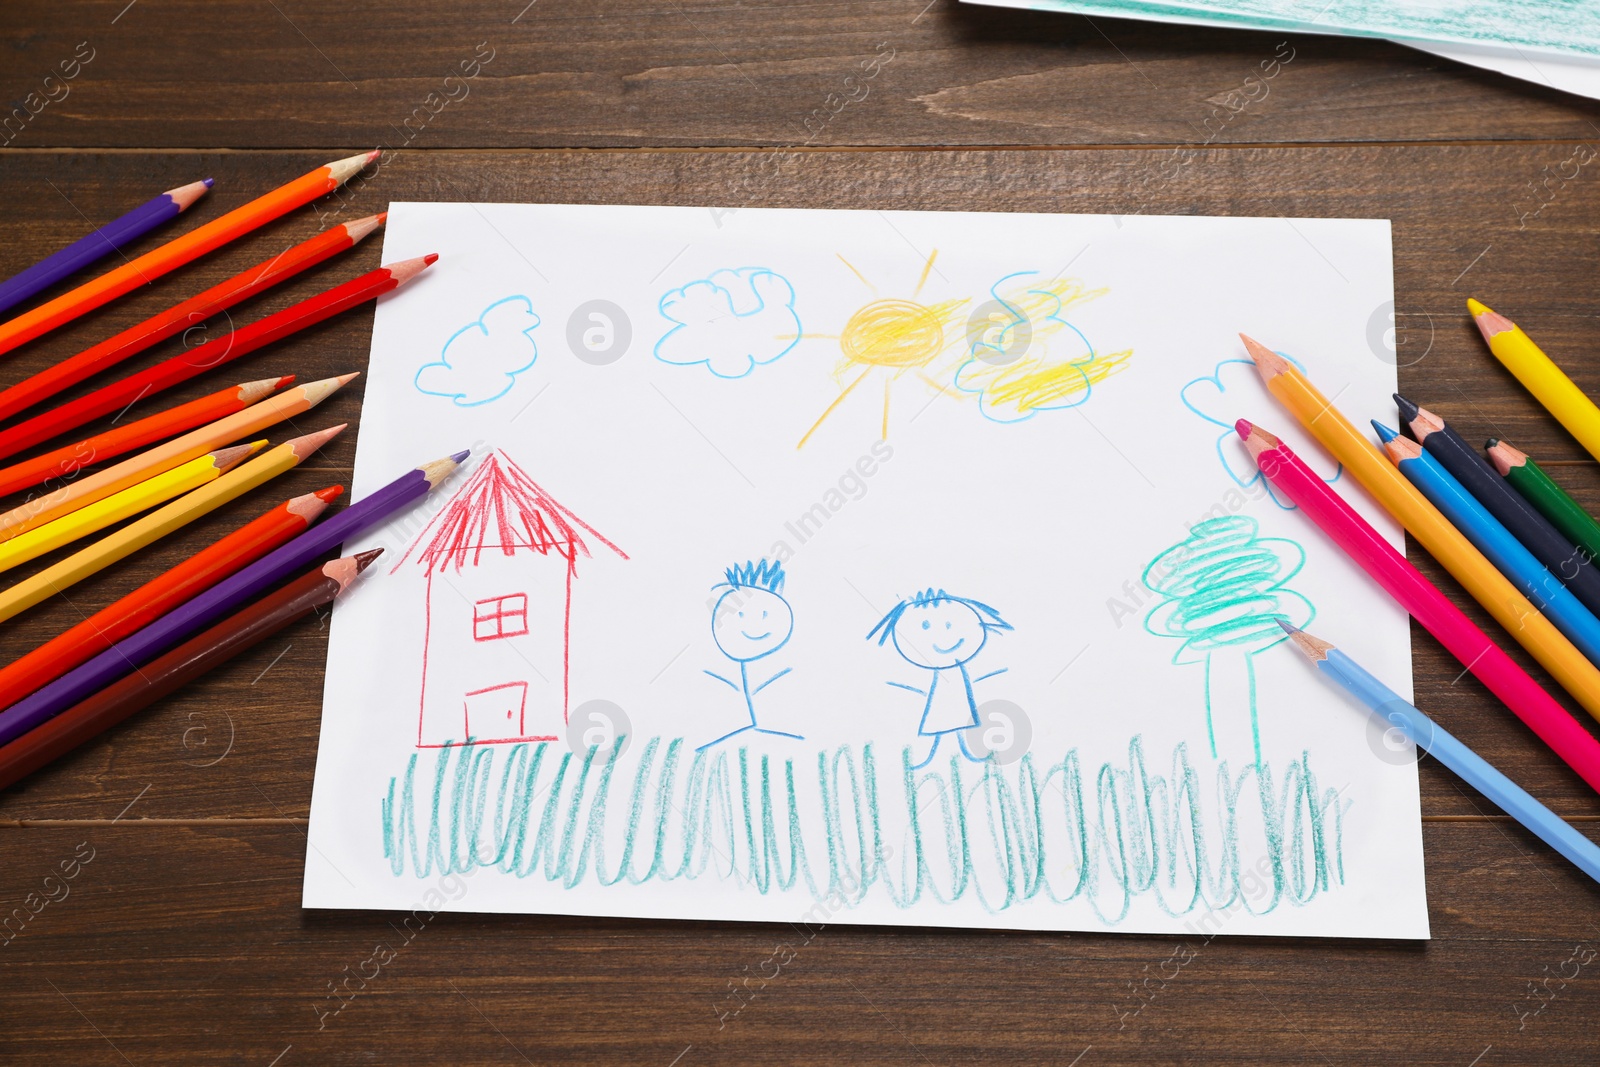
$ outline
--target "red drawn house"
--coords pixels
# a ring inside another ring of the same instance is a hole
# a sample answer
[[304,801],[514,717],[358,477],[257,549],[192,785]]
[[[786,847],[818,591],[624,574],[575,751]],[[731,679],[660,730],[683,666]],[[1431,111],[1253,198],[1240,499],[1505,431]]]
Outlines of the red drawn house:
[[426,600],[418,747],[556,740],[567,722],[571,595],[578,556],[591,557],[584,534],[626,559],[626,554],[554,500],[501,450],[489,454],[416,538],[395,570],[413,556],[426,568]]

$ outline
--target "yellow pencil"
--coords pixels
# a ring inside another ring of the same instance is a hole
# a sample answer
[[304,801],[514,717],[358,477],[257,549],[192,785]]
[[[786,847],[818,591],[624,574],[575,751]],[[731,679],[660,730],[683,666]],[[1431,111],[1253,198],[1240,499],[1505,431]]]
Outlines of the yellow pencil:
[[314,407],[358,375],[354,373],[304,384],[269,398],[93,474],[84,476],[53,492],[30,500],[0,516],[0,542],[12,538],[204,455],[221,446],[249,436]]
[[1468,308],[1492,353],[1591,455],[1600,460],[1600,410],[1587,396],[1516,324],[1474,299],[1468,299]]
[[1292,364],[1257,342],[1240,335],[1266,387],[1439,562],[1524,646],[1590,714],[1600,720],[1600,672],[1409,482]]
[[5,571],[175,497],[213,481],[265,446],[267,442],[262,440],[248,444],[223,448],[148,479],[122,491],[0,544],[0,571]]
[[0,621],[9,619],[206,514],[298,465],[346,427],[341,425],[290,440],[237,467],[208,484],[189,493],[0,593]]

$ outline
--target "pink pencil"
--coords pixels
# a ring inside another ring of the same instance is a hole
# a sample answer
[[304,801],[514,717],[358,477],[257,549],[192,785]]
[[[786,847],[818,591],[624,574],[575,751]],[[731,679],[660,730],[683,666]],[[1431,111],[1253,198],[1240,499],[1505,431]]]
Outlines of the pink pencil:
[[1261,471],[1493,693],[1591,786],[1600,791],[1600,743],[1347,503],[1276,437],[1240,418],[1235,427]]

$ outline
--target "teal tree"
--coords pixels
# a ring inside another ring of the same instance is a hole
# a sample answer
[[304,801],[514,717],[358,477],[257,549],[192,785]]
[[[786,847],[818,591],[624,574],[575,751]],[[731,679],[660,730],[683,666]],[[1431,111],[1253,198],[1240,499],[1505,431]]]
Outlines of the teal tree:
[[1213,758],[1243,746],[1246,724],[1255,765],[1261,761],[1253,656],[1287,637],[1278,624],[1279,617],[1302,628],[1315,616],[1315,608],[1305,597],[1285,586],[1304,566],[1304,550],[1293,540],[1258,537],[1258,522],[1246,516],[1228,516],[1195,523],[1187,538],[1163,551],[1147,567],[1141,580],[1161,598],[1144,619],[1147,631],[1158,636],[1179,639],[1183,642],[1173,656],[1173,664],[1204,663],[1206,723]]

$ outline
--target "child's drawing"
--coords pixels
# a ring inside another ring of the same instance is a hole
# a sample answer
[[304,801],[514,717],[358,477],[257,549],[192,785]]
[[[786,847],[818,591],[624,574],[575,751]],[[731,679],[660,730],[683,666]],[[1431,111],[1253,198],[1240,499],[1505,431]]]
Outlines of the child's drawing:
[[1207,731],[1213,759],[1225,751],[1234,756],[1248,743],[1255,766],[1262,764],[1253,656],[1285,639],[1279,618],[1303,628],[1315,617],[1315,608],[1305,597],[1286,586],[1306,562],[1302,547],[1289,539],[1257,537],[1258,522],[1246,516],[1229,516],[1196,523],[1185,540],[1166,549],[1149,564],[1142,577],[1145,584],[1163,598],[1146,616],[1146,630],[1158,636],[1184,639],[1172,660],[1176,664],[1204,662]]
[[984,324],[982,334],[969,338],[970,354],[953,373],[956,388],[978,396],[982,415],[996,422],[1009,423],[1027,420],[1039,412],[1076,407],[1090,398],[1094,385],[1124,369],[1132,358],[1132,349],[1100,353],[1079,328],[1061,315],[1068,308],[1094,300],[1109,290],[1086,290],[1074,279],[1021,282],[1039,272],[1026,271],[1005,276],[989,290],[999,314]]
[[[427,572],[418,747],[552,740],[560,736],[568,715],[569,620],[577,557],[591,557],[584,534],[625,560],[627,554],[550,497],[502,451],[489,454],[422,531],[393,570],[398,570],[414,551]],[[449,662],[451,669],[430,674],[429,663]]]
[[538,357],[537,345],[530,334],[541,323],[527,296],[516,295],[497,301],[486,308],[475,321],[456,331],[445,343],[438,361],[426,363],[417,371],[412,383],[421,393],[449,398],[459,407],[484,405],[510,392],[518,376],[533,366]]
[[756,366],[774,362],[798,345],[802,325],[795,311],[795,291],[786,278],[764,267],[750,267],[715,271],[710,276],[665,293],[658,302],[661,315],[675,324],[657,341],[654,351],[657,360],[680,365],[704,364],[717,378],[741,378],[751,373]]
[[786,578],[781,562],[764,560],[728,567],[724,582],[713,588],[725,588],[712,611],[712,635],[719,650],[738,667],[739,682],[706,669],[705,673],[740,693],[750,722],[698,748],[700,752],[740,734],[754,732],[803,740],[804,736],[761,727],[757,722],[756,695],[793,669],[786,666],[752,687],[749,667],[783,648],[793,634],[793,610],[780,593]]
[[[1191,380],[1180,389],[1180,400],[1193,414],[1218,428],[1213,447],[1216,457],[1228,475],[1240,489],[1255,495],[1252,487],[1258,484],[1281,509],[1293,510],[1295,505],[1272,486],[1238,442],[1234,427],[1239,413],[1251,409],[1253,400],[1266,400],[1259,376],[1251,359],[1235,358],[1220,361],[1209,374]],[[1296,450],[1301,458],[1329,483],[1336,482],[1342,474],[1342,466],[1335,464],[1328,468],[1319,449]],[[1303,365],[1293,357],[1279,353],[1298,368],[1304,370]]]
[[908,662],[929,672],[926,689],[897,682],[887,684],[925,697],[918,735],[933,738],[925,756],[912,769],[922,769],[932,761],[945,734],[954,733],[963,754],[972,761],[983,762],[967,745],[965,731],[980,724],[973,684],[1006,672],[1004,667],[972,678],[968,665],[985,648],[990,632],[1013,629],[994,608],[980,602],[930,588],[896,605],[867,635],[867,640],[877,637],[880,646],[892,639],[897,651]]

